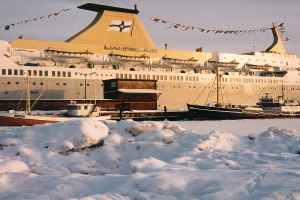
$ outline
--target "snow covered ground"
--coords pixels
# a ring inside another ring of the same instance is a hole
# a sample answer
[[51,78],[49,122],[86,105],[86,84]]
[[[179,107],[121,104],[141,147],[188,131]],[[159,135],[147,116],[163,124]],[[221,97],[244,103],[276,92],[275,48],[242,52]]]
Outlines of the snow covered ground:
[[136,122],[129,120],[119,122],[111,121],[98,122],[90,120],[74,120],[60,123],[34,126],[30,127],[5,127],[0,129],[0,199],[46,199],[117,200],[130,199],[134,200],[161,199],[167,200],[216,199],[300,199],[300,119],[259,120],[210,121],[152,122]]

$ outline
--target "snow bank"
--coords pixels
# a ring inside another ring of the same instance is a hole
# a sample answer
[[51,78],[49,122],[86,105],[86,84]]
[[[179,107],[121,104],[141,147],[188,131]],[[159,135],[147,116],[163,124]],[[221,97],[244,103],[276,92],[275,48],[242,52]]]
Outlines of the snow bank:
[[28,173],[30,170],[26,163],[22,162],[23,161],[13,160],[9,160],[1,162],[0,163],[0,192],[1,190],[1,189],[5,188],[7,184],[9,184],[6,179],[4,175],[5,175],[8,173]]
[[[52,151],[61,153],[65,153],[72,150],[74,151],[98,144],[108,135],[109,130],[107,126],[101,122],[94,120],[88,119],[83,120],[71,120],[69,121],[56,123],[51,125],[39,126],[35,126],[31,128],[23,128],[23,133],[24,139],[30,147],[35,146],[38,148],[43,148]],[[26,148],[25,145],[22,151],[25,155],[30,152],[26,152]]]
[[51,126],[51,129],[48,131],[47,136],[40,135],[41,143],[43,143],[44,148],[48,148],[54,151],[63,152],[69,151],[69,150],[73,149],[75,150],[80,149],[97,144],[105,137],[108,135],[108,130],[107,126],[102,123],[95,120],[91,120],[87,119],[88,120],[74,120],[68,121],[64,123],[57,123]]
[[160,171],[159,170],[167,165],[167,163],[152,157],[150,158],[144,158],[132,161],[130,164],[131,171],[134,173],[139,172]]
[[111,121],[107,121],[105,122],[107,126],[108,126],[110,130],[117,130],[119,131],[124,130],[129,133],[133,136],[137,136],[143,132],[149,130],[155,130],[168,129],[172,131],[177,134],[182,134],[182,132],[186,129],[184,129],[179,125],[173,122],[167,121],[163,121],[159,122],[155,121],[145,121],[139,122],[128,119],[130,120],[125,120],[118,122]]
[[143,132],[147,130],[159,129],[163,129],[164,128],[164,124],[160,122],[154,122],[150,121],[138,122],[131,121],[125,129],[127,131],[133,135],[134,136],[136,136]]
[[[179,122],[183,125],[192,126],[195,131],[185,129],[177,123],[165,121],[159,122],[136,122],[131,120],[98,122],[93,120],[74,120],[65,122],[28,127],[0,128],[0,199],[79,199],[83,200],[108,199],[213,199],[297,199],[300,195],[300,179],[299,166],[300,158],[298,154],[300,141],[299,136],[300,124],[298,120],[291,124],[298,124],[298,129],[272,127],[256,133],[249,130],[246,135],[243,129],[239,128],[239,134],[230,132],[229,123],[232,131],[237,131],[236,127],[242,127],[248,123],[259,123],[254,121],[195,122]],[[220,130],[226,126],[226,131]]]
[[198,149],[201,151],[208,149],[219,149],[228,150],[232,150],[234,143],[238,142],[238,138],[234,136],[234,135],[230,133],[225,133],[219,132],[213,131],[215,132],[211,132],[204,141],[200,144]]
[[158,130],[153,129],[155,130],[149,130],[145,131],[141,134],[136,137],[136,140],[141,141],[159,142],[161,142],[167,144],[172,143],[174,139],[175,135],[173,131],[166,129]]
[[263,132],[257,136],[249,135],[249,140],[253,140],[253,144],[255,148],[259,148],[261,152],[270,152],[279,154],[284,153],[293,153],[300,154],[300,135],[297,131],[293,129],[284,128],[272,127],[271,127],[267,129],[269,130]]
[[10,161],[6,161],[0,162],[0,174],[2,174],[8,172],[28,172],[30,171],[26,163],[22,162],[23,161],[13,160],[8,160]]

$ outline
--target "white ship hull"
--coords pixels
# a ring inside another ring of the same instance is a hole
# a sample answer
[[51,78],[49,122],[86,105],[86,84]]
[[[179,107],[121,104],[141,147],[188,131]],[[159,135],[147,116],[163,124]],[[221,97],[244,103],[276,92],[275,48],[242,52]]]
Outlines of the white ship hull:
[[[216,90],[214,86],[208,86],[214,77],[214,75],[200,74],[161,73],[153,72],[142,73],[126,71],[102,70],[90,70],[90,72],[96,72],[101,78],[91,77],[86,81],[88,86],[86,87],[87,99],[94,99],[94,92],[96,89],[96,99],[103,99],[103,85],[101,75],[109,79],[120,78],[120,75],[131,77],[140,76],[145,77],[150,76],[150,80],[157,76],[167,78],[167,80],[157,80],[157,89],[163,93],[158,100],[158,109],[163,109],[164,105],[171,109],[175,110],[182,109],[186,109],[186,103],[204,104],[213,101],[216,95],[215,93],[211,93],[211,97],[207,99],[210,89]],[[224,82],[222,86],[223,90],[223,101],[227,104],[250,105],[255,105],[257,99],[266,93],[270,93],[275,96],[281,93],[282,82],[290,82],[289,79],[270,77],[244,76],[229,76],[224,77],[233,82]],[[68,72],[75,76],[58,78],[46,77],[31,77],[30,81],[35,85],[31,85],[31,98],[36,100],[47,85],[47,90],[41,100],[78,99],[84,99],[84,78],[76,77],[75,73],[84,73],[84,70],[78,69],[64,69]],[[15,75],[7,75],[0,78],[0,100],[18,100],[22,95],[26,86],[26,77],[22,77]],[[300,99],[300,84],[285,84],[285,93],[288,99]],[[39,69],[24,68],[23,71],[33,70],[44,71],[48,70],[50,72],[57,71],[57,69],[44,67]],[[191,78],[193,81],[185,81],[169,80],[171,76],[185,80]],[[26,93],[23,98],[26,99]],[[298,81],[300,78],[297,74]],[[210,87],[205,90],[206,86]],[[260,83],[256,83],[259,79]],[[199,95],[203,89],[203,93]],[[250,81],[255,83],[249,83]]]

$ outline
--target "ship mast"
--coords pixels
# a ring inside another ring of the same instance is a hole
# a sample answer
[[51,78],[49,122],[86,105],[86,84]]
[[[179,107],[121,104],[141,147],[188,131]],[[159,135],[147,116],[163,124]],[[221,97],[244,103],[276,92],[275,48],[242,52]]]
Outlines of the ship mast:
[[30,85],[29,76],[27,73],[27,111],[29,115],[31,113],[30,98]]
[[219,90],[220,82],[219,78],[220,80],[219,73],[219,56],[217,59],[217,67],[216,71],[217,85],[217,106],[220,106],[220,91]]
[[284,99],[284,90],[283,85],[284,81],[282,79],[282,99]]

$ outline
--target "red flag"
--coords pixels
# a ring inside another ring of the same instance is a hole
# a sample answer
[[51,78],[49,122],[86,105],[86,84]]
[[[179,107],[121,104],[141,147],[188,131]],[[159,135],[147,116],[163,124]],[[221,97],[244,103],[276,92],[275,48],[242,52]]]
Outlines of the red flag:
[[157,18],[156,18],[152,21],[159,22],[161,20]]
[[169,21],[161,20],[162,23],[171,23]]

